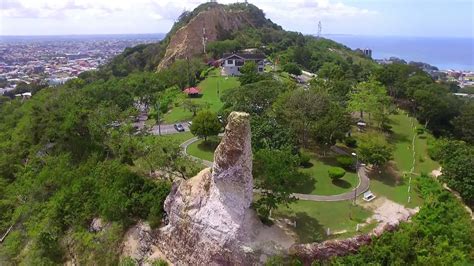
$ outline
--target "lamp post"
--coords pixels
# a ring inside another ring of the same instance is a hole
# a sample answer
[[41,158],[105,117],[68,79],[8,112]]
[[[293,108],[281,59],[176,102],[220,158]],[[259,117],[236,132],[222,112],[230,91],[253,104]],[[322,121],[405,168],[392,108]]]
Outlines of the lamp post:
[[[355,167],[356,171],[356,175],[358,176],[358,165],[359,167],[358,155],[354,152],[353,151],[352,156],[356,157],[356,163]],[[354,205],[356,205],[357,190],[357,186],[354,190],[353,206]]]

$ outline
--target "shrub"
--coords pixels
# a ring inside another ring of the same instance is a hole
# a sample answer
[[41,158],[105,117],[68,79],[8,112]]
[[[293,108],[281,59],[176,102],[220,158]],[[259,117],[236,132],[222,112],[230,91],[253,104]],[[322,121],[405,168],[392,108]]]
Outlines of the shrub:
[[341,167],[345,169],[349,169],[353,167],[355,164],[354,159],[350,156],[338,156],[336,159],[338,163]]
[[308,167],[310,165],[310,161],[311,157],[308,153],[301,152],[303,153],[300,153],[299,158],[300,162],[300,166],[304,167]]
[[203,70],[200,74],[200,80],[202,80],[206,78],[208,76],[209,72],[213,70],[214,68],[215,67],[210,67],[208,68]]
[[158,259],[154,261],[153,261],[151,265],[154,266],[167,266],[169,265],[168,262],[162,259]]
[[424,134],[425,131],[424,128],[416,128],[416,131],[418,135],[420,135]]
[[344,141],[345,144],[349,147],[353,148],[357,147],[357,140],[355,138],[351,137],[347,137]]
[[329,177],[334,180],[336,179],[340,179],[341,178],[345,175],[346,171],[342,168],[338,167],[333,167],[328,170]]

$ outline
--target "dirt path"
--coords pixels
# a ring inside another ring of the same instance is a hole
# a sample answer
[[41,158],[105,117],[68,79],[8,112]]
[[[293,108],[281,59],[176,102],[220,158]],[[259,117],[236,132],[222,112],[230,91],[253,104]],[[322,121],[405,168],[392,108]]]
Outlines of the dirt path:
[[362,203],[361,206],[372,211],[373,215],[367,219],[365,225],[372,223],[373,221],[377,221],[378,223],[377,227],[373,231],[376,235],[382,233],[384,228],[388,225],[393,226],[398,226],[399,223],[403,221],[407,221],[414,215],[419,211],[419,207],[412,209],[406,207],[400,204],[390,200],[384,197],[380,197],[368,203]]

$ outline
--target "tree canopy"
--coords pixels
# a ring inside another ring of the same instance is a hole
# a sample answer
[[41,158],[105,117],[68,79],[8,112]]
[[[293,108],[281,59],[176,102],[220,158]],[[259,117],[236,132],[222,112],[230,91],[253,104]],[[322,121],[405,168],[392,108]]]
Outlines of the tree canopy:
[[200,138],[207,140],[208,137],[213,136],[217,136],[221,130],[222,126],[219,121],[216,114],[208,110],[200,111],[193,120],[190,129],[192,133]]

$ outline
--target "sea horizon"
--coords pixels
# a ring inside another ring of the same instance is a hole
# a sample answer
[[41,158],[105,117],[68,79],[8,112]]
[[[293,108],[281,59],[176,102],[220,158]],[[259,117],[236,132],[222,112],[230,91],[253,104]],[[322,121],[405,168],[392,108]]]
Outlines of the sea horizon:
[[[391,57],[396,57],[408,61],[423,62],[437,67],[442,70],[474,71],[474,38],[459,36],[418,36],[370,35],[348,34],[340,33],[338,34],[322,34],[324,38],[330,39],[340,43],[352,49],[362,48],[367,48],[372,49],[374,59],[387,59]],[[119,33],[115,34],[77,34],[55,35],[0,35],[0,42],[19,42],[39,40],[76,39],[92,39],[96,38],[113,39],[128,39],[132,37],[138,37],[150,40],[161,40],[167,35],[164,33]]]

